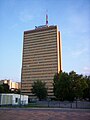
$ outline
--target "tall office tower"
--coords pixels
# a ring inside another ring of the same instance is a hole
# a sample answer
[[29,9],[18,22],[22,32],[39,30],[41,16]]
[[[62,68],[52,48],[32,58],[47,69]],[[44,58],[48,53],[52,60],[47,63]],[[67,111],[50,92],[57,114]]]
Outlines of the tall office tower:
[[33,30],[25,31],[24,34],[23,52],[22,70],[22,81],[21,79],[22,87],[22,94],[26,94],[27,95],[32,96],[31,90],[32,86],[32,85],[36,80],[40,80],[46,83],[46,87],[48,88],[48,94],[49,96],[53,96],[53,80],[55,73],[57,73],[62,70],[61,48],[61,42],[60,33],[57,26],[40,26],[38,27],[37,27]]

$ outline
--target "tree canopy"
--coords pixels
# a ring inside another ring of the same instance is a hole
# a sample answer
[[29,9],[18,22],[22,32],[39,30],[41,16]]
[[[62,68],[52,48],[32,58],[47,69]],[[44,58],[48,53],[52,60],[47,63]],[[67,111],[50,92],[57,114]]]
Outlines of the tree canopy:
[[38,80],[35,82],[34,83],[32,86],[32,89],[31,90],[34,95],[37,96],[37,97],[39,100],[46,99],[47,95],[47,88],[45,87],[45,83],[39,80]]
[[10,92],[9,87],[9,85],[8,84],[4,84],[4,83],[0,85],[0,93],[9,93]]
[[54,87],[54,94],[56,97],[58,99],[64,101],[62,100],[67,100],[72,101],[76,98],[77,99],[82,99],[84,95],[85,90],[89,92],[89,90],[87,90],[88,86],[88,84],[84,76],[82,75],[75,74],[77,73],[73,71],[69,72],[71,73],[62,72],[58,74],[55,74],[54,79],[53,78],[54,84],[53,83]]
[[83,98],[85,99],[88,98],[90,102],[90,76],[85,76],[86,84],[87,82],[88,87],[85,89],[84,90]]
[[20,89],[14,89],[12,90],[10,89],[8,84],[3,83],[3,84],[0,85],[0,93],[11,93],[20,94]]

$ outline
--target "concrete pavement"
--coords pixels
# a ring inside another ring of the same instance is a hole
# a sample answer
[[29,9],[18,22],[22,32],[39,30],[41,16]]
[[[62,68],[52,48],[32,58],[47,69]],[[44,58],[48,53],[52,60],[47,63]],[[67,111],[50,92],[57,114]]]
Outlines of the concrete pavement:
[[84,120],[90,120],[90,109],[74,109],[58,108],[0,108],[0,120],[14,120],[12,119],[17,120],[81,120],[79,119]]

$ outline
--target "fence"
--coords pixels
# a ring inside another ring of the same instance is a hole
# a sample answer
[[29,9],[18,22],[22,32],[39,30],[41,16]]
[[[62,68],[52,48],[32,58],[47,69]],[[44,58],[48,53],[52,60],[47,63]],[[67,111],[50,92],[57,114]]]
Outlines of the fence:
[[38,101],[34,104],[36,104],[36,106],[45,107],[51,107],[64,108],[75,108],[86,109],[90,109],[90,102],[84,101],[73,101],[75,102],[63,101],[64,102],[60,101]]

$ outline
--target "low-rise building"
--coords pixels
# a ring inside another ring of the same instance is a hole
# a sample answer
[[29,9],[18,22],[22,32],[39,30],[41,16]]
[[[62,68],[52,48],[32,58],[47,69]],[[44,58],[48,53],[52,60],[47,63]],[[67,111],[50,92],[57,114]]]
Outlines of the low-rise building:
[[21,83],[19,82],[14,82],[10,80],[4,79],[6,80],[0,80],[0,84],[8,84],[9,85],[9,89],[13,90],[16,89],[21,89]]
[[28,103],[28,96],[24,95],[16,94],[0,94],[0,104],[1,106],[6,105],[20,105],[18,104],[27,105]]

